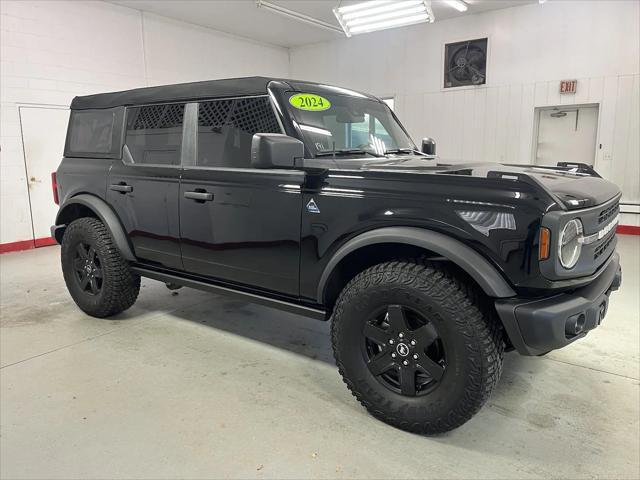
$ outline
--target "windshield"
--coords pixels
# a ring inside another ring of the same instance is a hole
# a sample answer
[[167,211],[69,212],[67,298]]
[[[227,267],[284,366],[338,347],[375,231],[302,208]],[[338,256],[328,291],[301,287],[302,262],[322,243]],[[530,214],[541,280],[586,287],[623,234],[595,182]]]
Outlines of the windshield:
[[340,95],[323,95],[289,92],[286,96],[286,107],[304,135],[304,140],[312,154],[317,157],[337,153],[345,155],[367,153],[377,157],[389,152],[401,150],[415,150],[415,145],[397,121],[386,104],[363,97]]

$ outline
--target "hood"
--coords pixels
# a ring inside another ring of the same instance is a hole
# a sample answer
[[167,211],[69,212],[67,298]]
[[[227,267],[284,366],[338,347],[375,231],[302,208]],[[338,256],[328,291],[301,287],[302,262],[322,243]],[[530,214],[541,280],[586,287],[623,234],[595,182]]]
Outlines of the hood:
[[598,176],[589,174],[575,172],[567,169],[526,165],[521,166],[492,163],[486,164],[471,164],[450,166],[448,170],[437,172],[445,174],[468,175],[475,177],[490,178],[497,178],[518,180],[536,184],[559,199],[568,210],[590,207],[604,203],[620,194],[620,189],[614,184]]
[[590,207],[604,203],[621,193],[619,189],[615,184],[595,175],[574,172],[568,169],[527,165],[508,165],[496,163],[448,164],[437,163],[437,160],[410,155],[383,159],[349,160],[345,162],[337,162],[339,167],[353,169],[412,173],[444,175],[458,175],[479,178],[511,180],[529,183],[541,188],[554,197],[568,210]]

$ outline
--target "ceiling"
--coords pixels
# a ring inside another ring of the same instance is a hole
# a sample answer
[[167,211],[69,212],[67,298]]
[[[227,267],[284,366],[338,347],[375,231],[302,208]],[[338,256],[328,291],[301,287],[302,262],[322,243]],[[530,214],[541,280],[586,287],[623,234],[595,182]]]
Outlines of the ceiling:
[[[308,24],[256,6],[256,0],[219,0],[213,1],[191,0],[106,0],[112,3],[164,16],[255,40],[264,43],[286,47],[290,47],[344,38],[342,34]],[[461,13],[445,4],[442,0],[431,0],[436,22],[444,19],[537,2],[537,0],[465,0],[469,7],[467,12]],[[270,0],[278,5],[330,23],[339,27],[332,10],[340,0]],[[341,5],[354,4],[353,0],[344,0]]]

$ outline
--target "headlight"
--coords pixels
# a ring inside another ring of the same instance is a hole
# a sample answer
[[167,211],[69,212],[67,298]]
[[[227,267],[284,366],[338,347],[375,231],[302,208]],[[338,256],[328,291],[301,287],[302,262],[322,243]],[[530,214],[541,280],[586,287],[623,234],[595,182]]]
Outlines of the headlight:
[[582,247],[582,242],[581,242],[583,231],[582,223],[577,219],[573,219],[566,224],[561,233],[559,240],[559,258],[563,267],[567,269],[573,268],[579,259]]

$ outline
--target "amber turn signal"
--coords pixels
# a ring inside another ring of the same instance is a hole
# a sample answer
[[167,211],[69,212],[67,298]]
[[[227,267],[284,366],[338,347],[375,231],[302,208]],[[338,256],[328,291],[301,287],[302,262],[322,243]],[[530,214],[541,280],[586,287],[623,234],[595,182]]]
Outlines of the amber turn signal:
[[549,258],[550,250],[550,230],[541,226],[539,236],[539,260],[544,260]]

